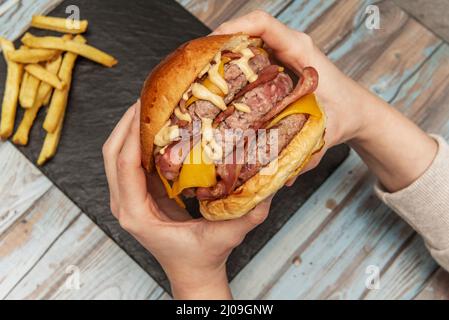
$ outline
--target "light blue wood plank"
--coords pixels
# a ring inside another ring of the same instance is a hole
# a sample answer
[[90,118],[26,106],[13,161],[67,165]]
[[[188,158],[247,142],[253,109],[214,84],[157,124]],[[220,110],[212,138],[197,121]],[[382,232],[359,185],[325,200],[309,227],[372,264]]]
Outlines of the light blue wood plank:
[[409,244],[394,261],[385,273],[381,274],[380,281],[380,285],[378,290],[368,290],[365,299],[412,299],[423,289],[425,282],[429,277],[437,268],[437,264],[431,257],[421,237],[415,235]]
[[[402,85],[401,89],[395,97],[393,102],[396,107],[409,117],[413,117],[418,124],[425,130],[435,133],[439,133],[449,140],[449,45],[444,44],[437,50],[429,61],[424,64],[422,68],[417,71],[413,75],[407,82]],[[425,104],[425,108],[420,107]]]
[[327,53],[340,43],[361,24],[361,21],[366,17],[365,10],[367,6],[379,2],[375,0],[347,0],[343,1],[336,1],[332,8],[327,10],[315,23],[308,27],[306,31],[314,40],[317,46],[322,49],[323,52]]
[[[431,32],[425,29],[414,20],[409,20],[405,26],[404,30],[400,35],[384,52],[374,64],[381,64],[388,65],[388,73],[380,68],[371,68],[360,78],[359,82],[371,91],[381,97],[388,102],[392,102],[398,94],[401,88],[423,65],[442,45],[442,41],[434,36]],[[414,41],[419,38],[419,42]]]
[[287,9],[278,16],[278,19],[292,28],[302,32],[306,31],[309,26],[318,18],[330,8],[335,2],[335,0],[296,0],[291,3]]
[[332,175],[304,204],[283,227],[236,277],[231,284],[234,296],[239,299],[249,299],[260,298],[273,285],[285,270],[289,268],[301,248],[307,246],[309,239],[322,229],[331,217],[337,214],[336,208],[349,200],[351,193],[358,188],[358,181],[367,175],[367,168],[355,153],[351,152],[350,156],[345,161]]
[[373,264],[382,270],[388,262],[400,249],[400,245],[412,234],[412,230],[375,197],[371,188],[373,180],[369,180],[358,186],[351,198],[351,203],[340,211],[337,217],[328,224],[300,256],[302,262],[298,265],[292,264],[273,287],[264,297],[268,299],[327,299],[331,298],[352,299],[359,299],[365,290],[366,267]]
[[[368,29],[363,22],[339,45],[329,54],[329,58],[336,63],[339,68],[352,78],[358,79],[372,66],[373,58],[376,59],[386,50],[386,46],[403,30],[405,30],[405,26],[409,18],[404,12],[397,7],[390,1],[379,3],[383,23],[382,28],[378,30],[374,29]],[[360,8],[364,12],[365,8]]]

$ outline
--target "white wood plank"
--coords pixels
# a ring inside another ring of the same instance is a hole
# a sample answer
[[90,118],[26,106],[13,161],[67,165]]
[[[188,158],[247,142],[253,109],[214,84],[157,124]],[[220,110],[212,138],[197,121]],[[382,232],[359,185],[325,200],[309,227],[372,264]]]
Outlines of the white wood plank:
[[11,40],[15,39],[23,33],[28,27],[34,14],[44,14],[50,11],[58,5],[62,0],[19,0],[17,5],[14,6],[9,10],[2,15],[0,15],[0,26],[2,26],[0,30],[0,35],[7,38]]
[[79,209],[54,186],[48,192],[37,201],[28,211],[6,231],[0,237],[0,299],[4,298],[8,293],[29,271],[58,237],[80,213]]
[[[22,280],[7,297],[7,299],[145,299],[152,296],[153,292],[157,290],[156,295],[160,295],[161,291],[158,285],[110,239],[95,225],[85,215],[81,215],[48,251],[30,272]],[[79,268],[80,288],[67,286],[67,280],[71,275],[71,268]]]
[[44,176],[16,149],[8,142],[0,142],[0,233],[1,234],[9,227],[27,210],[41,197],[51,188],[51,182]]
[[171,300],[173,299],[169,294],[165,292],[165,293],[162,294],[159,298],[159,300]]

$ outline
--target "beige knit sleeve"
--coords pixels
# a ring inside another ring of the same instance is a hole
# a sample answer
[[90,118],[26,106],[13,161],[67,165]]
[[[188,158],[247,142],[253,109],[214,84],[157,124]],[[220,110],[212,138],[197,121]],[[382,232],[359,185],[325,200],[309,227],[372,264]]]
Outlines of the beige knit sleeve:
[[383,190],[381,185],[377,184],[375,190],[380,199],[401,216],[406,221],[424,238],[426,245],[437,262],[445,269],[449,271],[449,146],[443,138],[438,136],[432,136],[438,143],[439,147],[438,152],[432,164],[420,178],[406,188],[394,193],[388,193]]

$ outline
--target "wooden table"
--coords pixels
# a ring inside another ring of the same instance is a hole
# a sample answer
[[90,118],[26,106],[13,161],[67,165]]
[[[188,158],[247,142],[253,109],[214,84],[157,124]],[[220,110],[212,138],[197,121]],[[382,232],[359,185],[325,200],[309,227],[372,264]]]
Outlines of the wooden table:
[[[235,298],[328,299],[404,299],[449,298],[449,275],[433,261],[419,236],[374,196],[372,188],[374,179],[356,154],[352,152],[345,162],[295,214],[283,228],[231,283]],[[8,142],[0,142],[0,298],[9,299],[167,299],[168,295],[44,176]],[[449,138],[449,46],[388,0],[299,0],[295,1],[265,0],[180,0],[178,1],[212,29],[226,20],[259,8],[266,10],[291,27],[311,34],[315,41],[344,72],[392,104],[424,129]],[[58,4],[59,0],[24,0],[0,17],[0,35],[13,39],[20,35],[33,14],[45,13]],[[365,10],[368,4],[377,4],[381,14],[381,30],[370,30],[364,25]],[[368,290],[365,285],[368,265],[380,269],[380,290]],[[72,279],[79,270],[80,288],[67,285],[67,279]]]

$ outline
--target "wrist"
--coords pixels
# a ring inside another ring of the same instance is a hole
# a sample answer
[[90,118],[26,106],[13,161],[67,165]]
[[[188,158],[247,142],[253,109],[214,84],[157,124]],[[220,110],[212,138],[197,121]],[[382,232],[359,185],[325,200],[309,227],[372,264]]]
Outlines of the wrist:
[[172,289],[173,297],[180,300],[223,300],[232,299],[232,295],[229,287],[225,264],[217,269],[210,271],[191,270],[191,272],[177,272],[168,275]]
[[364,88],[361,88],[363,92],[358,100],[359,107],[358,108],[358,119],[359,125],[350,138],[347,140],[350,145],[355,146],[362,146],[368,143],[374,139],[379,139],[379,134],[390,130],[386,128],[394,127],[394,118],[396,111],[393,109],[384,101]]

